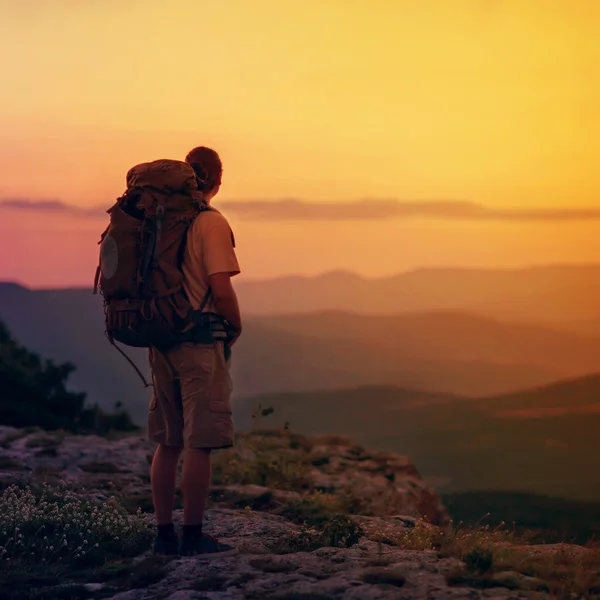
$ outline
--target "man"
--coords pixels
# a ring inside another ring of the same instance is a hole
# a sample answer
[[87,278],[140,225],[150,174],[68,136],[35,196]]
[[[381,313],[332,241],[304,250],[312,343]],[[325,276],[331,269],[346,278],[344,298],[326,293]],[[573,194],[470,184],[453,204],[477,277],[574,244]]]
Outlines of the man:
[[[211,476],[211,450],[232,447],[234,437],[230,396],[232,388],[229,352],[243,330],[237,298],[230,279],[240,272],[233,234],[225,217],[212,208],[200,213],[189,230],[182,265],[185,289],[194,309],[219,315],[228,322],[235,332],[229,342],[216,340],[211,344],[184,343],[163,354],[152,347],[149,355],[154,385],[154,394],[149,407],[148,427],[150,439],[158,444],[151,467],[151,482],[158,532],[153,548],[156,553],[188,555],[195,554],[220,556],[235,553],[236,549],[220,542],[203,532],[202,525]],[[221,187],[222,163],[217,153],[209,148],[197,146],[187,156],[185,161],[194,168],[205,200],[209,204]],[[175,533],[172,517],[178,463],[183,452],[184,457],[181,483],[184,515],[183,534],[180,541]]]

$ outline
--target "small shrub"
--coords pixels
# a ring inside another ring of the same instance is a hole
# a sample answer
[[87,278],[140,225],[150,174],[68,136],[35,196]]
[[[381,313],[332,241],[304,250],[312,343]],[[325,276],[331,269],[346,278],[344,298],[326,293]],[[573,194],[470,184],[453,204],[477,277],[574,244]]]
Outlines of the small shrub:
[[475,547],[465,555],[464,559],[467,569],[476,573],[485,573],[491,571],[494,565],[494,554],[490,548]]
[[213,480],[216,485],[243,484],[252,484],[285,490],[292,490],[296,491],[310,489],[312,482],[310,474],[311,466],[308,460],[306,453],[291,451],[288,446],[283,444],[283,437],[274,434],[270,436],[249,436],[241,442],[239,446],[224,452],[215,461],[213,471]]
[[419,519],[416,523],[414,527],[403,532],[395,541],[396,544],[405,548],[415,550],[431,550],[441,545],[441,541],[443,537],[443,533],[439,530],[428,525],[423,519]]
[[310,552],[325,547],[332,547],[347,548],[357,543],[364,536],[364,531],[360,526],[345,515],[336,515],[321,524],[320,530],[303,524],[298,532],[284,537],[270,548],[274,553],[283,554],[297,552]]
[[69,490],[65,487],[54,489],[44,484],[41,494],[37,498],[31,490],[10,486],[0,497],[0,566],[55,565],[89,565],[104,561],[107,556],[131,556],[145,548],[153,537],[148,523],[141,515],[130,516],[113,501],[99,503]]
[[275,512],[298,524],[318,525],[333,517],[334,515],[342,513],[348,513],[350,507],[343,496],[315,491],[315,492],[303,495],[299,498],[287,501],[284,506],[277,510]]
[[321,533],[321,538],[323,546],[340,547],[344,547],[348,548],[354,545],[364,536],[364,531],[361,526],[345,515],[337,515],[325,524]]

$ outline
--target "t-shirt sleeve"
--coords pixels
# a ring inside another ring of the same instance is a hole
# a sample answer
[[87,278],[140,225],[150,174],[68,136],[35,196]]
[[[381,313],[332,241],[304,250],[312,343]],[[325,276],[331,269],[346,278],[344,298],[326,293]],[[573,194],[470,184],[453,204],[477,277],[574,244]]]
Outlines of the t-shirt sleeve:
[[225,272],[233,276],[240,273],[240,269],[234,247],[233,235],[229,225],[223,218],[208,228],[202,237],[203,257],[204,266],[208,275]]

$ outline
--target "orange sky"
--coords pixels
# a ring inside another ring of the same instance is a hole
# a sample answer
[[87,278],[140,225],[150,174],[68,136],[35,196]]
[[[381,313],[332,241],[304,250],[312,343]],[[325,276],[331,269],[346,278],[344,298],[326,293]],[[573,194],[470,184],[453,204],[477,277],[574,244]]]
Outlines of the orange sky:
[[[595,40],[600,27],[600,1],[580,0],[572,4],[559,0],[303,0],[225,0],[216,3],[193,0],[52,0],[0,0],[0,61],[2,76],[0,99],[0,199],[60,200],[81,207],[108,206],[122,190],[125,172],[137,162],[164,156],[182,158],[193,144],[213,145],[226,165],[220,201],[295,198],[314,203],[389,198],[405,200],[468,200],[493,208],[600,207],[598,164],[600,153],[600,47]],[[376,276],[425,265],[508,266],[533,263],[600,260],[598,221],[476,221],[433,218],[336,221],[251,221],[232,214],[244,276],[255,278],[342,268]],[[102,219],[0,208],[0,279],[17,279],[33,285],[87,284],[95,266]]]

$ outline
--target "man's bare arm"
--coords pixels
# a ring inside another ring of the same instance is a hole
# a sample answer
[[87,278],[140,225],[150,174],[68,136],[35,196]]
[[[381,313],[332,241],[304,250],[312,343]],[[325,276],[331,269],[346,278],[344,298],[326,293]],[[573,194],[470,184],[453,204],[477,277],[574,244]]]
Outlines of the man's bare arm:
[[232,285],[229,273],[216,273],[209,276],[208,280],[214,302],[218,311],[236,330],[236,336],[230,345],[236,342],[242,330],[242,325],[240,312],[236,293]]

